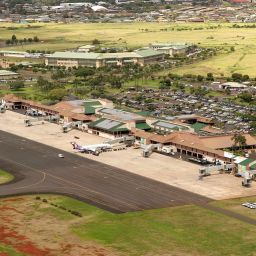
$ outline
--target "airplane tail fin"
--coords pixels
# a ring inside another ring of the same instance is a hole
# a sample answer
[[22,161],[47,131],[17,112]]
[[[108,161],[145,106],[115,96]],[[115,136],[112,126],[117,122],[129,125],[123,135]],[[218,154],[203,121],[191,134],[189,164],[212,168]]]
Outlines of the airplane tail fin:
[[78,149],[79,147],[77,143],[75,142],[71,142],[71,144],[73,147],[73,149]]

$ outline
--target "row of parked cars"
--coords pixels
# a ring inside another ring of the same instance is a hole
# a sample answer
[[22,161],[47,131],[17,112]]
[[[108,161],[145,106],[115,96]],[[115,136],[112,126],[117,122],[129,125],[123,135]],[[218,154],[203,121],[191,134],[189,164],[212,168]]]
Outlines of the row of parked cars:
[[248,202],[244,203],[241,205],[250,209],[256,209],[256,201],[255,203],[251,203]]
[[217,123],[221,123],[225,126],[223,128],[226,132],[234,130],[234,126],[237,131],[246,132],[250,132],[253,130],[251,126],[252,121],[243,120],[242,115],[253,115],[256,111],[256,106],[253,105],[249,106],[244,106],[231,102],[226,101],[221,98],[216,97],[198,96],[178,91],[176,92],[168,91],[168,92],[155,89],[148,92],[146,92],[147,98],[152,100],[152,102],[148,103],[137,101],[136,97],[145,95],[145,92],[140,91],[127,94],[128,95],[123,95],[122,100],[123,104],[136,109],[145,108],[150,105],[154,110],[154,114],[157,116],[175,116],[185,114],[196,114],[213,120]]

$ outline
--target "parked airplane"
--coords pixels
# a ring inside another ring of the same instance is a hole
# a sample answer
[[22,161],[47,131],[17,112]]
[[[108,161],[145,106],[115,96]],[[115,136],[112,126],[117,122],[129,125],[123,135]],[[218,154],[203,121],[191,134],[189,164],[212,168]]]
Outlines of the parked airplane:
[[2,99],[0,103],[0,113],[4,113],[6,109],[6,102]]
[[96,155],[99,155],[100,152],[105,150],[112,149],[112,146],[109,144],[98,144],[82,146],[79,145],[75,142],[71,142],[71,143],[73,147],[73,149],[77,150],[82,153],[92,153]]

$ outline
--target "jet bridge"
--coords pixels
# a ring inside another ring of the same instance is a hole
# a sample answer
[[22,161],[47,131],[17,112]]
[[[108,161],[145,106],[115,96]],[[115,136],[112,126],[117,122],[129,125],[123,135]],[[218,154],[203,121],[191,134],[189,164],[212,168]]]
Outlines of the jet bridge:
[[117,138],[116,138],[112,140],[107,141],[104,143],[107,143],[111,145],[118,144],[125,144],[127,146],[132,146],[135,142],[135,137],[133,136],[125,136]]
[[[203,177],[210,176],[212,173],[217,172],[221,173],[222,171],[225,172],[229,172],[233,171],[236,167],[236,165],[234,164],[223,164],[221,165],[209,166],[199,169],[199,179],[202,179]],[[242,182],[242,186],[246,187],[250,187],[251,185],[252,180],[256,180],[256,170],[246,170],[248,171],[239,172],[235,172],[236,177],[237,175],[243,178]]]
[[42,111],[40,111],[36,109],[30,108],[31,109],[27,109],[25,113],[26,116],[38,117],[45,116],[45,113]]
[[230,172],[235,168],[235,164],[223,164],[219,165],[212,165],[204,167],[205,168],[200,168],[199,171],[199,179],[202,179],[204,177],[209,176],[213,173],[215,172],[219,172],[223,171],[226,172]]
[[148,158],[153,152],[154,151],[161,151],[162,145],[163,144],[148,144],[150,145],[146,145],[143,149],[142,154],[143,157]]
[[63,134],[64,133],[66,133],[71,130],[75,128],[79,128],[82,124],[82,122],[80,121],[77,121],[73,122],[65,123],[62,127]]
[[44,124],[45,120],[47,122],[58,122],[60,118],[58,115],[51,115],[47,116],[39,117],[35,118],[25,119],[24,122],[25,126],[27,126],[28,127],[33,125],[34,124]]

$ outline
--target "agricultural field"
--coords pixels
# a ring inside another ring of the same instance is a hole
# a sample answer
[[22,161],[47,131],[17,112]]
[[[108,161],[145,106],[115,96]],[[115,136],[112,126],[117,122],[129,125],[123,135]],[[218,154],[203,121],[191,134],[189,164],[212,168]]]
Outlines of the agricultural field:
[[[6,220],[0,224],[0,254],[13,256],[34,255],[70,255],[99,255],[127,255],[131,256],[152,255],[201,255],[205,256],[244,255],[253,255],[256,249],[255,240],[255,226],[247,224],[221,214],[192,205],[123,214],[113,214],[67,197],[51,195],[41,195],[39,196],[26,196],[2,199],[0,201],[0,218]],[[82,217],[77,216],[71,212],[79,212]]]
[[233,73],[238,73],[247,74],[251,77],[256,77],[255,69],[256,61],[256,47],[254,46],[249,47],[244,46],[244,47],[240,46],[236,51],[231,53],[225,54],[221,54],[213,57],[207,60],[199,62],[179,68],[173,70],[172,72],[182,75],[183,74],[188,74],[188,73],[197,75],[200,74],[206,74],[210,72],[217,76],[229,76]]
[[[9,39],[14,34],[21,39],[35,36],[39,36],[40,42],[26,45],[20,45],[8,47],[5,49],[14,50],[45,50],[52,51],[72,49],[85,44],[91,43],[93,39],[98,39],[105,46],[110,46],[134,48],[144,46],[146,46],[153,41],[166,42],[186,42],[195,43],[207,47],[211,47],[220,46],[227,50],[210,59],[176,69],[175,72],[181,74],[185,73],[204,74],[211,72],[218,76],[229,75],[234,72],[247,74],[253,77],[255,76],[254,68],[256,63],[256,41],[255,32],[256,28],[250,27],[233,28],[231,24],[213,24],[209,23],[201,24],[142,23],[118,24],[105,23],[91,24],[41,24],[21,25],[14,25],[9,24],[1,24],[0,30],[3,49],[5,40]],[[232,45],[236,48],[234,52],[228,51]]]

